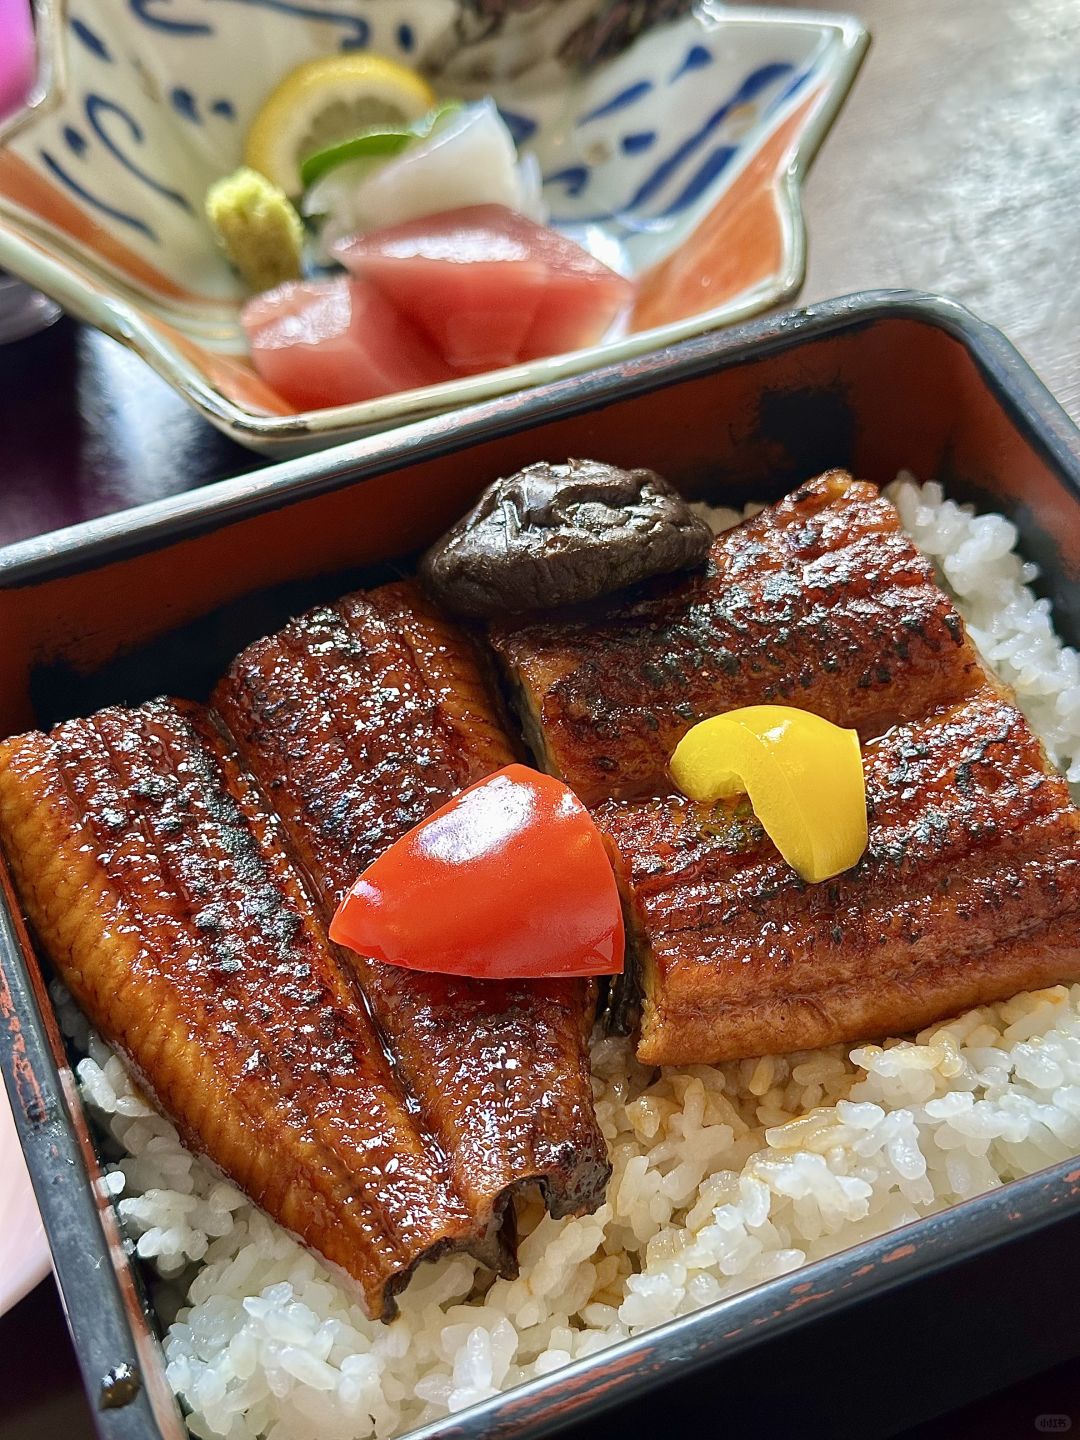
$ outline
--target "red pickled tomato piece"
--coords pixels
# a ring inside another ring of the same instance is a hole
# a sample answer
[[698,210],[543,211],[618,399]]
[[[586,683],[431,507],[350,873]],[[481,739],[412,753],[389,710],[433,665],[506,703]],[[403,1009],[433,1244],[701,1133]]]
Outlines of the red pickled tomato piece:
[[496,772],[467,789],[399,839],[363,872],[341,903],[328,931],[332,940],[376,960],[404,968],[487,979],[522,979],[618,973],[623,969],[624,933],[617,883],[600,834],[583,804],[563,782],[517,763]]

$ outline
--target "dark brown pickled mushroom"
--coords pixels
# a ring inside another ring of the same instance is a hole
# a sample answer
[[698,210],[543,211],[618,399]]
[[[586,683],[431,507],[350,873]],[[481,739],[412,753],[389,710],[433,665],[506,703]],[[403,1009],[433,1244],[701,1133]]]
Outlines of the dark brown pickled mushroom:
[[477,504],[424,555],[420,568],[425,583],[438,599],[461,614],[485,617],[544,609],[593,599],[653,576],[692,567],[705,559],[712,537],[708,526],[664,479],[648,469],[626,470],[594,460],[569,460],[566,464],[536,463],[487,487]]

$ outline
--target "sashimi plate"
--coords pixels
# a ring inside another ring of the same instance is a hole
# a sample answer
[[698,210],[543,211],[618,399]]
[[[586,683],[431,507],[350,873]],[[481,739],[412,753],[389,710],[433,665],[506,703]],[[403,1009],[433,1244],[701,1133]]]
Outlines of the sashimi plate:
[[[40,90],[28,108],[0,128],[0,265],[51,295],[72,314],[130,345],[220,430],[256,450],[283,457],[386,430],[441,412],[596,368],[741,319],[793,296],[803,279],[805,240],[799,195],[802,177],[854,78],[869,37],[855,20],[834,14],[704,4],[648,29],[618,54],[593,61],[573,46],[578,34],[610,31],[620,7],[573,0],[514,8],[472,35],[456,0],[344,0],[300,6],[261,0],[45,0],[39,15],[43,58]],[[552,224],[637,281],[636,299],[623,332],[592,348],[347,406],[296,414],[254,374],[238,319],[243,293],[201,217],[207,185],[239,164],[245,130],[268,92],[292,67],[317,55],[365,47],[419,67],[442,95],[493,96],[523,150],[537,155]]]

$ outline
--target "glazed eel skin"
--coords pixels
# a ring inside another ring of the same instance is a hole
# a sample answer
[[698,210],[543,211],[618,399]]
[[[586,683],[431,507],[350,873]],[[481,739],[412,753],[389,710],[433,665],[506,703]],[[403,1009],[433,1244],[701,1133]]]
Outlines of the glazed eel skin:
[[491,1264],[499,1260],[499,1236],[478,1230],[475,1217],[454,1187],[447,1160],[404,1093],[350,968],[325,939],[325,929],[285,852],[284,836],[208,711],[193,704],[161,699],[132,710],[114,709],[14,738],[0,746],[0,834],[27,917],[70,990],[94,1026],[116,1047],[191,1149],[206,1156],[280,1223],[359,1283],[368,1313],[388,1319],[416,1261],[452,1246],[468,1248]]
[[611,1167],[593,1108],[587,1041],[596,996],[583,981],[479,982],[382,967],[329,944],[326,925],[341,894],[385,847],[460,789],[515,758],[473,648],[411,585],[400,583],[314,611],[242,653],[217,689],[218,710],[163,698],[133,710],[111,709],[0,745],[0,837],[20,899],[39,940],[92,1023],[120,1051],[189,1147],[205,1155],[274,1217],[360,1284],[369,1313],[388,1319],[414,1265],[448,1247],[463,1248],[505,1275],[516,1272],[513,1191],[536,1181],[552,1214],[584,1213],[600,1203]]
[[935,582],[932,569],[901,529],[896,510],[873,486],[831,470],[715,540],[706,565],[688,576],[658,581],[544,621],[507,621],[492,627],[491,640],[515,690],[526,732],[546,768],[565,779],[587,804],[654,791],[666,783],[667,763],[678,741],[699,719],[736,707],[769,703],[797,705],[872,737],[944,700],[961,698],[984,682],[981,667],[955,610]]
[[1023,716],[997,688],[988,686],[962,701],[891,729],[863,750],[870,822],[868,850],[855,868],[826,883],[805,885],[769,842],[745,800],[706,807],[676,795],[604,803],[594,813],[617,858],[637,946],[643,990],[638,1057],[651,1064],[704,1063],[788,1051],[911,1031],[945,1016],[1028,989],[1080,978],[1080,815]]
[[[497,624],[491,634],[539,754],[588,801],[612,851],[627,908],[630,963],[609,1004],[608,1025],[629,1030],[640,1011],[638,1057],[647,1064],[707,1063],[901,1032],[1026,987],[1080,978],[1080,842],[1076,808],[1011,699],[989,678],[954,608],[876,487],[832,470],[716,538],[704,569],[542,621]],[[747,804],[702,808],[673,793],[666,765],[678,741],[697,720],[742,705],[790,703],[861,731],[871,809],[870,848],[858,867],[826,885],[805,886],[768,843]]]
[[[239,655],[215,692],[214,703],[238,745],[244,762],[269,795],[328,920],[353,881],[388,845],[463,788],[516,758],[473,645],[458,628],[446,621],[410,581],[347,597],[302,616]],[[449,1159],[454,1184],[481,1228],[499,1222],[513,1188],[538,1180],[551,1214],[584,1213],[600,1203],[611,1167],[593,1109],[587,1042],[596,998],[590,986],[579,980],[495,982],[426,974],[379,964],[347,952],[405,1083]],[[503,1270],[512,1269],[512,1250],[507,1249]]]

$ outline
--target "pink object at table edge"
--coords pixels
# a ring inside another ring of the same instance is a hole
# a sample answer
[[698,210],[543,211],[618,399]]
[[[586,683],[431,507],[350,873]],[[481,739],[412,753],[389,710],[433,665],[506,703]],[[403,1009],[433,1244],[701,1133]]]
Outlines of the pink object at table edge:
[[25,104],[33,87],[36,65],[34,34],[29,0],[0,0],[0,120],[5,119]]
[[0,1316],[6,1313],[50,1272],[50,1255],[31,1184],[24,1162],[10,1107],[0,1084]]

